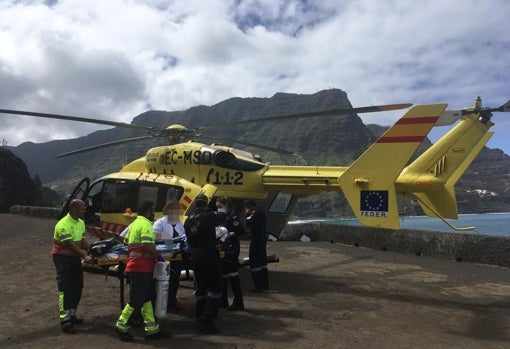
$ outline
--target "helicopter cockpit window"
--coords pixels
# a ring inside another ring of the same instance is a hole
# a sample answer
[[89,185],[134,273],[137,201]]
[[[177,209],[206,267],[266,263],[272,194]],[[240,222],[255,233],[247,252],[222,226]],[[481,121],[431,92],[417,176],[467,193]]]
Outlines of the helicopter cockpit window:
[[172,186],[170,187],[169,187],[166,194],[166,198],[165,202],[168,201],[179,201],[183,193],[183,188],[181,187]]
[[103,212],[107,213],[111,213],[124,212],[126,207],[130,207],[129,200],[130,186],[128,182],[105,182],[103,188],[102,195],[103,193]]
[[138,193],[138,200],[137,207],[139,207],[143,202],[147,201],[151,202],[155,204],[155,209],[158,210],[159,206],[160,206],[158,200],[158,187],[156,186],[140,186]]
[[292,196],[291,194],[286,194],[279,192],[274,198],[268,210],[268,212],[273,213],[282,213],[282,214],[286,213],[291,202]]

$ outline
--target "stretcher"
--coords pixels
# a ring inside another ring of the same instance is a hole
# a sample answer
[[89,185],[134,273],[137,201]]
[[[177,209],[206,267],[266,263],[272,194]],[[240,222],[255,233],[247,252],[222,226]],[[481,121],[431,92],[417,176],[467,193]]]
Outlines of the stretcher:
[[[125,269],[128,258],[128,249],[126,245],[118,244],[104,254],[94,257],[93,260],[92,265],[84,265],[84,268],[89,269],[93,268],[103,270],[106,274],[113,268],[115,268],[115,274],[119,277],[120,303],[121,309],[123,309],[125,305],[125,282],[126,278],[125,273]],[[180,248],[180,247],[177,243],[173,249],[169,250],[164,247],[164,245],[156,245],[157,250],[162,258],[170,263],[178,261],[183,263],[184,269],[189,270],[190,266],[190,257],[188,253]]]
[[[128,257],[128,247],[122,244],[118,244],[104,254],[94,257],[92,266],[88,266],[84,265],[84,268],[90,267],[98,269],[102,269],[107,274],[111,267],[115,267],[117,275],[119,279],[120,301],[121,310],[125,305],[125,282],[126,278],[125,273],[125,268]],[[161,245],[155,245],[161,257],[165,260],[171,262],[182,262],[186,275],[189,275],[189,271],[191,268],[191,258],[188,252],[180,248],[180,244],[176,244],[173,249],[168,250]],[[275,254],[267,255],[267,263],[275,263],[279,262],[279,256]],[[245,258],[240,261],[239,266],[241,268],[249,266],[249,258]],[[225,255],[223,251],[219,251],[220,258],[224,258]]]

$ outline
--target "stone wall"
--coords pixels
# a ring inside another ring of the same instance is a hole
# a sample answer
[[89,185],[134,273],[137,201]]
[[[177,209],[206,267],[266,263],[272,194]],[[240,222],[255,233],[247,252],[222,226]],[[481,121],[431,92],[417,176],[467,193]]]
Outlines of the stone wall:
[[[335,225],[319,223],[309,223],[311,224],[288,225],[277,238],[281,241],[297,241],[304,234],[314,241],[326,241],[387,251],[392,251],[417,255],[438,257],[467,262],[495,265],[505,267],[510,267],[510,237],[471,234],[438,232],[411,230],[391,230],[376,228]],[[56,219],[61,212],[61,208],[25,206],[16,205],[10,207],[10,213]]]
[[44,218],[53,218],[57,219],[61,212],[63,208],[43,207],[14,205],[9,208],[9,212],[15,214],[22,214],[24,215]]
[[510,238],[506,237],[471,234],[435,232],[411,230],[391,230],[375,228],[321,224],[322,223],[309,223],[311,224],[288,225],[279,236],[279,240],[299,240],[303,233],[314,241],[327,241],[382,250],[386,250],[411,254],[438,257],[468,262],[510,267]]

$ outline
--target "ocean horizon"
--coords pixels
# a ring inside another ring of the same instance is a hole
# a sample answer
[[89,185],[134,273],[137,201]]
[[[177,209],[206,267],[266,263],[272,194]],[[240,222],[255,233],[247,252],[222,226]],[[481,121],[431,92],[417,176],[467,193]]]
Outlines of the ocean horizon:
[[[461,231],[453,229],[440,219],[426,216],[405,216],[400,218],[401,229],[423,230],[439,232],[473,234],[501,236],[510,236],[510,212],[501,212],[499,213],[467,214],[460,214],[457,220],[450,219],[446,220],[452,225],[458,228],[474,227],[474,229]],[[306,219],[299,219],[291,220],[288,224],[322,223],[327,224],[354,226],[363,226],[354,218],[308,218]]]

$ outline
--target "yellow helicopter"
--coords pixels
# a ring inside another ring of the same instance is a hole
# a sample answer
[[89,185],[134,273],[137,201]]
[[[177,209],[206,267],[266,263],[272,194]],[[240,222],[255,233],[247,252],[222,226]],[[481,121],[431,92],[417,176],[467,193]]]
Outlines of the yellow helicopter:
[[[149,149],[145,155],[124,166],[119,172],[109,174],[94,181],[84,178],[70,195],[67,204],[74,198],[80,198],[88,202],[86,220],[88,232],[99,239],[118,235],[136,216],[136,209],[141,202],[148,200],[156,203],[156,217],[160,216],[166,200],[179,200],[183,219],[192,211],[195,197],[202,192],[212,201],[215,197],[228,196],[239,208],[246,199],[255,199],[268,214],[268,232],[277,236],[287,223],[298,198],[333,191],[342,191],[359,221],[364,225],[390,229],[400,229],[397,194],[412,194],[427,215],[444,219],[458,219],[454,185],[493,134],[490,130],[492,112],[510,112],[510,101],[497,108],[483,108],[479,96],[472,107],[453,111],[446,110],[447,104],[418,105],[411,108],[348,167],[332,166],[304,166],[270,165],[248,152],[219,144],[208,145],[192,141],[175,143],[196,136],[206,130],[238,124],[310,117],[334,116],[409,108],[412,104],[398,104],[340,109],[246,120],[225,124],[189,129],[181,125],[172,125],[164,129],[72,116],[0,109],[0,113],[24,115],[94,123],[145,130],[149,135],[106,143],[61,154],[56,157],[67,156],[106,147],[156,137],[166,137],[171,144]],[[439,125],[451,125],[460,119],[460,122],[408,166],[411,157],[432,128]],[[285,152],[276,148],[235,140],[238,143],[278,152]]]

